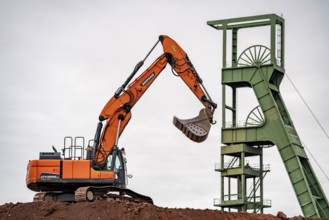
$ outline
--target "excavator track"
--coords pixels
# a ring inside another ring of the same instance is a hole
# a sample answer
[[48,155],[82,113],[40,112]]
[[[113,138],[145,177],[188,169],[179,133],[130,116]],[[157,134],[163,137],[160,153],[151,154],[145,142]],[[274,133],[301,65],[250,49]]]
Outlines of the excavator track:
[[74,202],[91,202],[95,200],[120,200],[133,202],[138,203],[148,203],[153,204],[153,200],[149,197],[135,192],[129,189],[126,189],[113,186],[96,187],[92,186],[88,186],[86,187],[82,187],[78,188],[75,192],[44,192],[36,193],[33,199],[33,202],[50,201]]
[[33,198],[33,202],[46,201],[44,200],[45,198],[46,193],[44,192],[39,192],[41,193],[36,193],[34,197]]
[[33,202],[48,201],[56,201],[69,202],[73,202],[74,200],[74,196],[73,192],[64,192],[56,191],[54,192],[44,192],[36,193],[33,199]]
[[[129,189],[126,189],[113,186],[109,186],[99,187],[90,186],[88,187],[82,187],[78,188],[75,192],[75,201],[78,202],[90,202],[95,200],[99,200],[116,199],[123,200],[140,203],[143,202],[153,204],[153,200],[149,197],[135,192]],[[116,193],[118,194],[114,194],[114,192]]]

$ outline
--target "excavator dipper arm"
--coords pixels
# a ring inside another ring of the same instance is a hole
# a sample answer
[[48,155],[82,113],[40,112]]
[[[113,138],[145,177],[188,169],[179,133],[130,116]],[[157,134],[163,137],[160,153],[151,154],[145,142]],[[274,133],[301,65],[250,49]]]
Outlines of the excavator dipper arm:
[[[177,73],[205,107],[205,109],[201,110],[199,116],[193,119],[185,120],[181,120],[174,116],[174,123],[176,127],[183,131],[183,133],[193,141],[200,142],[206,139],[212,122],[214,111],[217,106],[212,100],[202,84],[202,80],[197,73],[184,50],[173,40],[169,36],[160,35],[159,40],[145,58],[137,64],[133,72],[104,107],[99,117],[100,122],[96,132],[93,153],[94,157],[93,161],[94,165],[104,169],[106,165],[112,170],[114,169],[116,153],[118,149],[118,141],[121,134],[131,118],[131,110],[137,102],[159,75],[169,62],[173,69]],[[143,64],[145,60],[157,44],[160,40],[163,46],[164,53],[155,60],[153,64],[138,77],[126,88],[125,88]],[[107,164],[107,159],[109,155],[113,156],[111,164]],[[101,133],[102,126],[101,122],[107,120]]]
[[[203,85],[203,82],[201,78],[198,74],[185,51],[172,39],[169,37],[162,34],[159,38],[162,43],[164,52],[171,54],[169,62],[173,69],[178,75],[186,84],[197,97],[206,107],[211,109],[213,114],[213,112],[217,106],[212,100],[210,96],[207,91]],[[208,115],[211,116],[212,118],[212,115]]]

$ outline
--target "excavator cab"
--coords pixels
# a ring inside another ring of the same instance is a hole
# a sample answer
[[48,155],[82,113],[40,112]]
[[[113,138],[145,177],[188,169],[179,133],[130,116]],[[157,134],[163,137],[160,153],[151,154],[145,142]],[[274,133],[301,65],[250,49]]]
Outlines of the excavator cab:
[[[119,187],[125,187],[127,184],[127,177],[131,175],[128,175],[127,172],[127,167],[126,165],[127,161],[125,155],[125,150],[126,149],[122,148],[117,151],[117,155],[115,156],[114,169],[116,185]],[[111,167],[113,156],[114,155],[110,154],[107,159],[107,164],[105,168],[105,170],[111,170]]]

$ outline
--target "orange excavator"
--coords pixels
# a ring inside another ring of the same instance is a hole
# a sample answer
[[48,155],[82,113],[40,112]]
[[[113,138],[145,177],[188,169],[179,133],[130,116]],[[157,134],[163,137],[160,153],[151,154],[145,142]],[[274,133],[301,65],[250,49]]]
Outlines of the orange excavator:
[[[191,140],[197,142],[203,142],[207,137],[211,126],[214,122],[212,117],[217,106],[212,100],[204,86],[200,77],[183,49],[173,40],[169,36],[161,35],[157,42],[143,60],[138,63],[123,85],[118,88],[114,95],[107,103],[100,114],[95,136],[85,149],[83,145],[76,145],[77,138],[66,137],[64,140],[64,146],[62,155],[53,147],[54,152],[40,152],[40,156],[38,160],[30,160],[27,167],[26,183],[28,188],[39,193],[34,196],[34,201],[92,201],[96,199],[100,199],[118,197],[130,200],[141,201],[153,203],[150,197],[137,193],[127,188],[127,174],[125,152],[124,148],[119,149],[118,142],[121,134],[131,118],[131,110],[137,102],[155,80],[168,63],[171,65],[174,75],[179,76],[196,96],[204,106],[197,117],[190,119],[184,120],[174,117],[173,121],[174,125],[184,133]],[[130,82],[153,50],[160,41],[163,47],[164,53],[155,60],[153,64],[131,83]],[[84,158],[85,151],[87,152]]]

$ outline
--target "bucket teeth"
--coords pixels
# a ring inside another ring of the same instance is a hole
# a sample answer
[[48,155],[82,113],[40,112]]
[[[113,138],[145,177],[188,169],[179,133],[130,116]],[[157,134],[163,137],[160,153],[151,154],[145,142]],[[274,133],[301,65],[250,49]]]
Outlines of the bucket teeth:
[[195,142],[201,142],[207,139],[211,126],[206,110],[207,109],[202,109],[197,117],[190,119],[180,119],[175,116],[174,116],[173,120],[173,124],[180,130],[190,139]]

